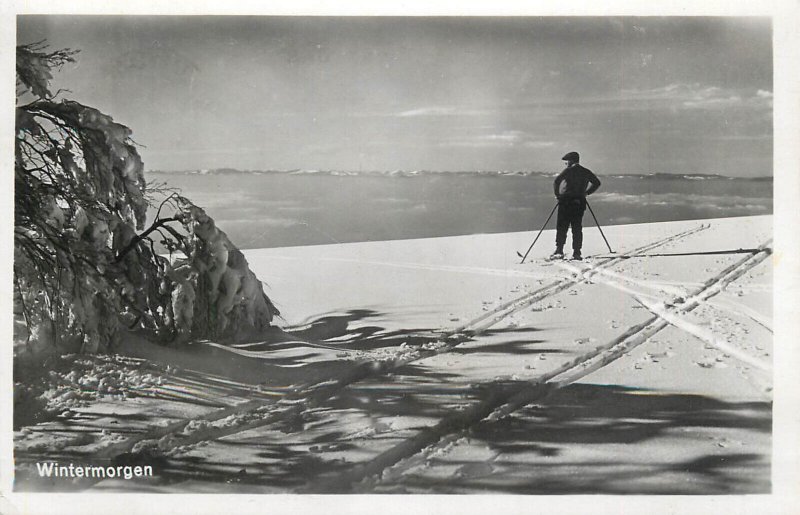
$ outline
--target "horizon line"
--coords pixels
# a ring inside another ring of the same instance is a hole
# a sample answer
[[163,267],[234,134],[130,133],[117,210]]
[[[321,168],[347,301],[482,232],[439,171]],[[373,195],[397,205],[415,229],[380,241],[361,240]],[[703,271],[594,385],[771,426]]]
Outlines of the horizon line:
[[[315,168],[265,169],[242,169],[231,167],[218,167],[216,168],[161,169],[147,169],[144,173],[207,174],[234,173],[311,175],[316,174],[338,174],[351,176],[360,175],[411,175],[415,176],[427,174],[474,174],[497,175],[531,175],[554,176],[561,172],[552,172],[536,170],[524,170],[504,169],[488,170],[484,169],[478,170],[410,169],[384,169],[362,170],[342,168],[320,169]],[[683,172],[623,172],[619,173],[596,173],[600,177],[682,177],[686,178],[691,177],[735,179],[774,179],[774,173],[770,174],[747,176],[735,176],[713,173]]]

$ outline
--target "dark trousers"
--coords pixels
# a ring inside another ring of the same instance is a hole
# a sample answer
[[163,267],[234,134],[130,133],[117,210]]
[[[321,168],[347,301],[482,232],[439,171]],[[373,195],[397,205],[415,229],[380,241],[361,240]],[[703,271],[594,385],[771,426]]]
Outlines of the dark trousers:
[[582,218],[587,205],[585,199],[578,198],[572,199],[563,199],[559,201],[558,207],[557,220],[556,243],[557,247],[562,248],[566,241],[567,231],[571,226],[572,234],[572,247],[574,251],[580,251],[582,247],[582,242],[583,238],[582,231]]

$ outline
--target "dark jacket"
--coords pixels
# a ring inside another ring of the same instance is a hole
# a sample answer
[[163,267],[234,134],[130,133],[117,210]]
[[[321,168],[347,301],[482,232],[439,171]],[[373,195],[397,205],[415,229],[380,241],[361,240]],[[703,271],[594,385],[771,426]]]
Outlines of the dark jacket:
[[554,192],[557,197],[566,199],[577,198],[583,198],[591,194],[599,188],[601,183],[595,174],[588,169],[576,163],[562,171],[556,178],[554,182]]

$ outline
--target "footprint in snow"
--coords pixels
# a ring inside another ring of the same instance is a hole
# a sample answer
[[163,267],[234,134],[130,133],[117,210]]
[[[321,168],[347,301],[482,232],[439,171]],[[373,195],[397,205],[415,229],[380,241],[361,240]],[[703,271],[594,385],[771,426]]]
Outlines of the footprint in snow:
[[709,369],[714,368],[726,368],[729,366],[725,363],[715,359],[707,358],[700,361],[696,361],[695,364],[703,368]]

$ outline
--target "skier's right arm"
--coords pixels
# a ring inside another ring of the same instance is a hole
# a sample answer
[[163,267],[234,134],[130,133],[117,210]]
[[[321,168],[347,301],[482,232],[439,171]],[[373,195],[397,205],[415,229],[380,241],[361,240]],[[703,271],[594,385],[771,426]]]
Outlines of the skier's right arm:
[[593,193],[600,187],[601,183],[595,174],[589,171],[588,176],[589,186],[586,192],[587,197]]

